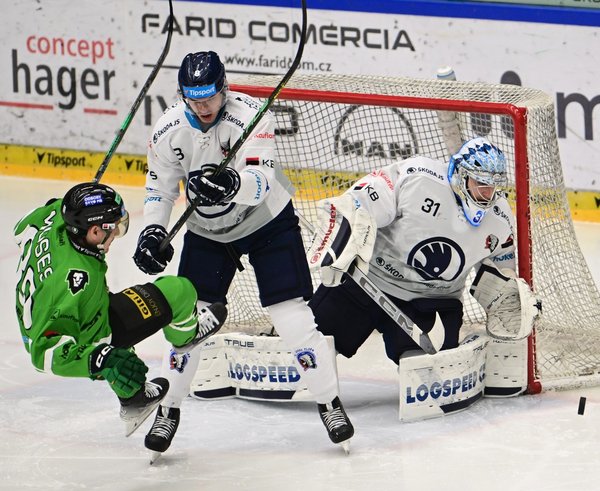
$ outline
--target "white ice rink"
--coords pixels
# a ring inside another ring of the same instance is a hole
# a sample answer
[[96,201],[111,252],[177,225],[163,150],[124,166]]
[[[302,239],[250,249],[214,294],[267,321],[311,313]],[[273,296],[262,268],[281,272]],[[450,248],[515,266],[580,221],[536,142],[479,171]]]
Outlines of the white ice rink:
[[[25,212],[53,197],[61,197],[72,184],[0,176],[0,281],[4,322],[0,330],[0,490],[222,490],[306,490],[315,491],[352,490],[469,491],[588,491],[600,489],[600,388],[589,388],[502,400],[484,399],[469,410],[439,419],[407,424],[398,422],[398,392],[395,365],[386,359],[379,339],[374,336],[352,360],[338,359],[342,399],[356,429],[349,457],[329,441],[313,403],[274,404],[234,400],[205,402],[189,399],[183,403],[181,426],[170,450],[152,467],[142,441],[151,420],[129,438],[124,437],[116,398],[104,382],[61,378],[35,372],[21,343],[14,311],[14,274],[18,253],[12,238],[12,226]],[[129,235],[114,244],[109,255],[109,285],[113,291],[147,279],[130,260],[141,224],[143,190],[115,186],[123,194],[132,219]],[[600,224],[577,224],[578,236],[596,280],[600,283]],[[152,377],[158,375],[162,341],[161,334],[141,344],[137,352],[149,363]],[[588,397],[584,416],[577,415],[579,396]],[[173,242],[178,251],[180,237]]]

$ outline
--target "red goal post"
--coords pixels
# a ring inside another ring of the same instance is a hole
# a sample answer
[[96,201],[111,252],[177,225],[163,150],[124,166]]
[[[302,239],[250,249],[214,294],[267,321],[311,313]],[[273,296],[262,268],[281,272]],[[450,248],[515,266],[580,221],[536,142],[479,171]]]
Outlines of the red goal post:
[[[528,343],[528,392],[537,393],[544,387],[567,387],[600,381],[600,298],[575,237],[566,195],[559,154],[553,102],[548,95],[538,90],[508,85],[385,77],[349,76],[315,76],[296,74],[280,93],[272,108],[276,121],[277,160],[296,187],[295,205],[309,221],[314,220],[314,203],[325,196],[340,194],[360,176],[389,163],[418,153],[447,161],[449,154],[437,117],[439,111],[456,113],[462,139],[485,136],[502,148],[509,163],[509,194],[516,217],[517,258],[519,275],[529,282],[543,302],[543,318]],[[254,332],[267,331],[271,325],[267,315],[258,303],[251,266],[236,278],[229,296],[230,329]],[[266,99],[278,82],[278,77],[238,77],[230,89]],[[466,324],[477,326],[485,323],[485,314],[468,293],[464,297]]]

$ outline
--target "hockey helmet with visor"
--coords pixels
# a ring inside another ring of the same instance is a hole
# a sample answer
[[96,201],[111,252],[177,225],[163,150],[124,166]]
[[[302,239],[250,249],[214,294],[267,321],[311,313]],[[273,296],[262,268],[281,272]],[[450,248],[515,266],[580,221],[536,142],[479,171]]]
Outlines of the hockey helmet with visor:
[[68,232],[77,237],[85,236],[90,227],[97,225],[109,235],[113,230],[115,237],[120,237],[126,234],[129,226],[129,215],[125,208],[122,197],[111,187],[99,183],[89,182],[79,184],[70,189],[64,196],[61,210],[62,216]]

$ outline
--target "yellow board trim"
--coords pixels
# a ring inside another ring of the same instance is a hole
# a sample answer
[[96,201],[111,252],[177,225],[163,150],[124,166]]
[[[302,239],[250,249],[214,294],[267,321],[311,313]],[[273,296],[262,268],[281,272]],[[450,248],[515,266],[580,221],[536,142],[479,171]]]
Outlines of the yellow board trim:
[[[44,179],[52,179],[84,182],[92,180],[105,157],[105,153],[63,149],[3,144],[0,147],[0,175],[6,175]],[[338,194],[364,174],[353,172],[331,172],[304,169],[285,171],[296,188],[298,199],[315,200]],[[116,153],[113,157],[101,181],[113,185],[145,186],[146,156],[140,155]],[[568,191],[567,195],[572,217],[578,221],[600,222],[600,192],[588,191]],[[308,182],[312,183],[310,187],[306,186]]]

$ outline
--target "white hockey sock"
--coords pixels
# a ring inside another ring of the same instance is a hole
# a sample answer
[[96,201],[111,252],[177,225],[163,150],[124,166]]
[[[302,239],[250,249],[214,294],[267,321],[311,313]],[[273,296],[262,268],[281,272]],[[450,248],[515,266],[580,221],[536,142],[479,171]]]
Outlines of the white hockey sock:
[[[186,353],[180,354],[175,353],[172,346],[168,345],[163,356],[161,371],[161,376],[166,378],[169,382],[170,386],[166,396],[161,402],[161,406],[179,408],[184,398],[188,396],[190,391],[190,386],[198,367],[200,359],[198,348]],[[205,302],[197,301],[197,307],[199,311],[210,304]]]
[[309,307],[301,298],[296,298],[267,307],[276,331],[285,343],[294,352],[294,361],[304,382],[319,404],[329,403],[339,394],[338,381],[335,360],[335,353],[321,332],[317,331],[313,314]]

